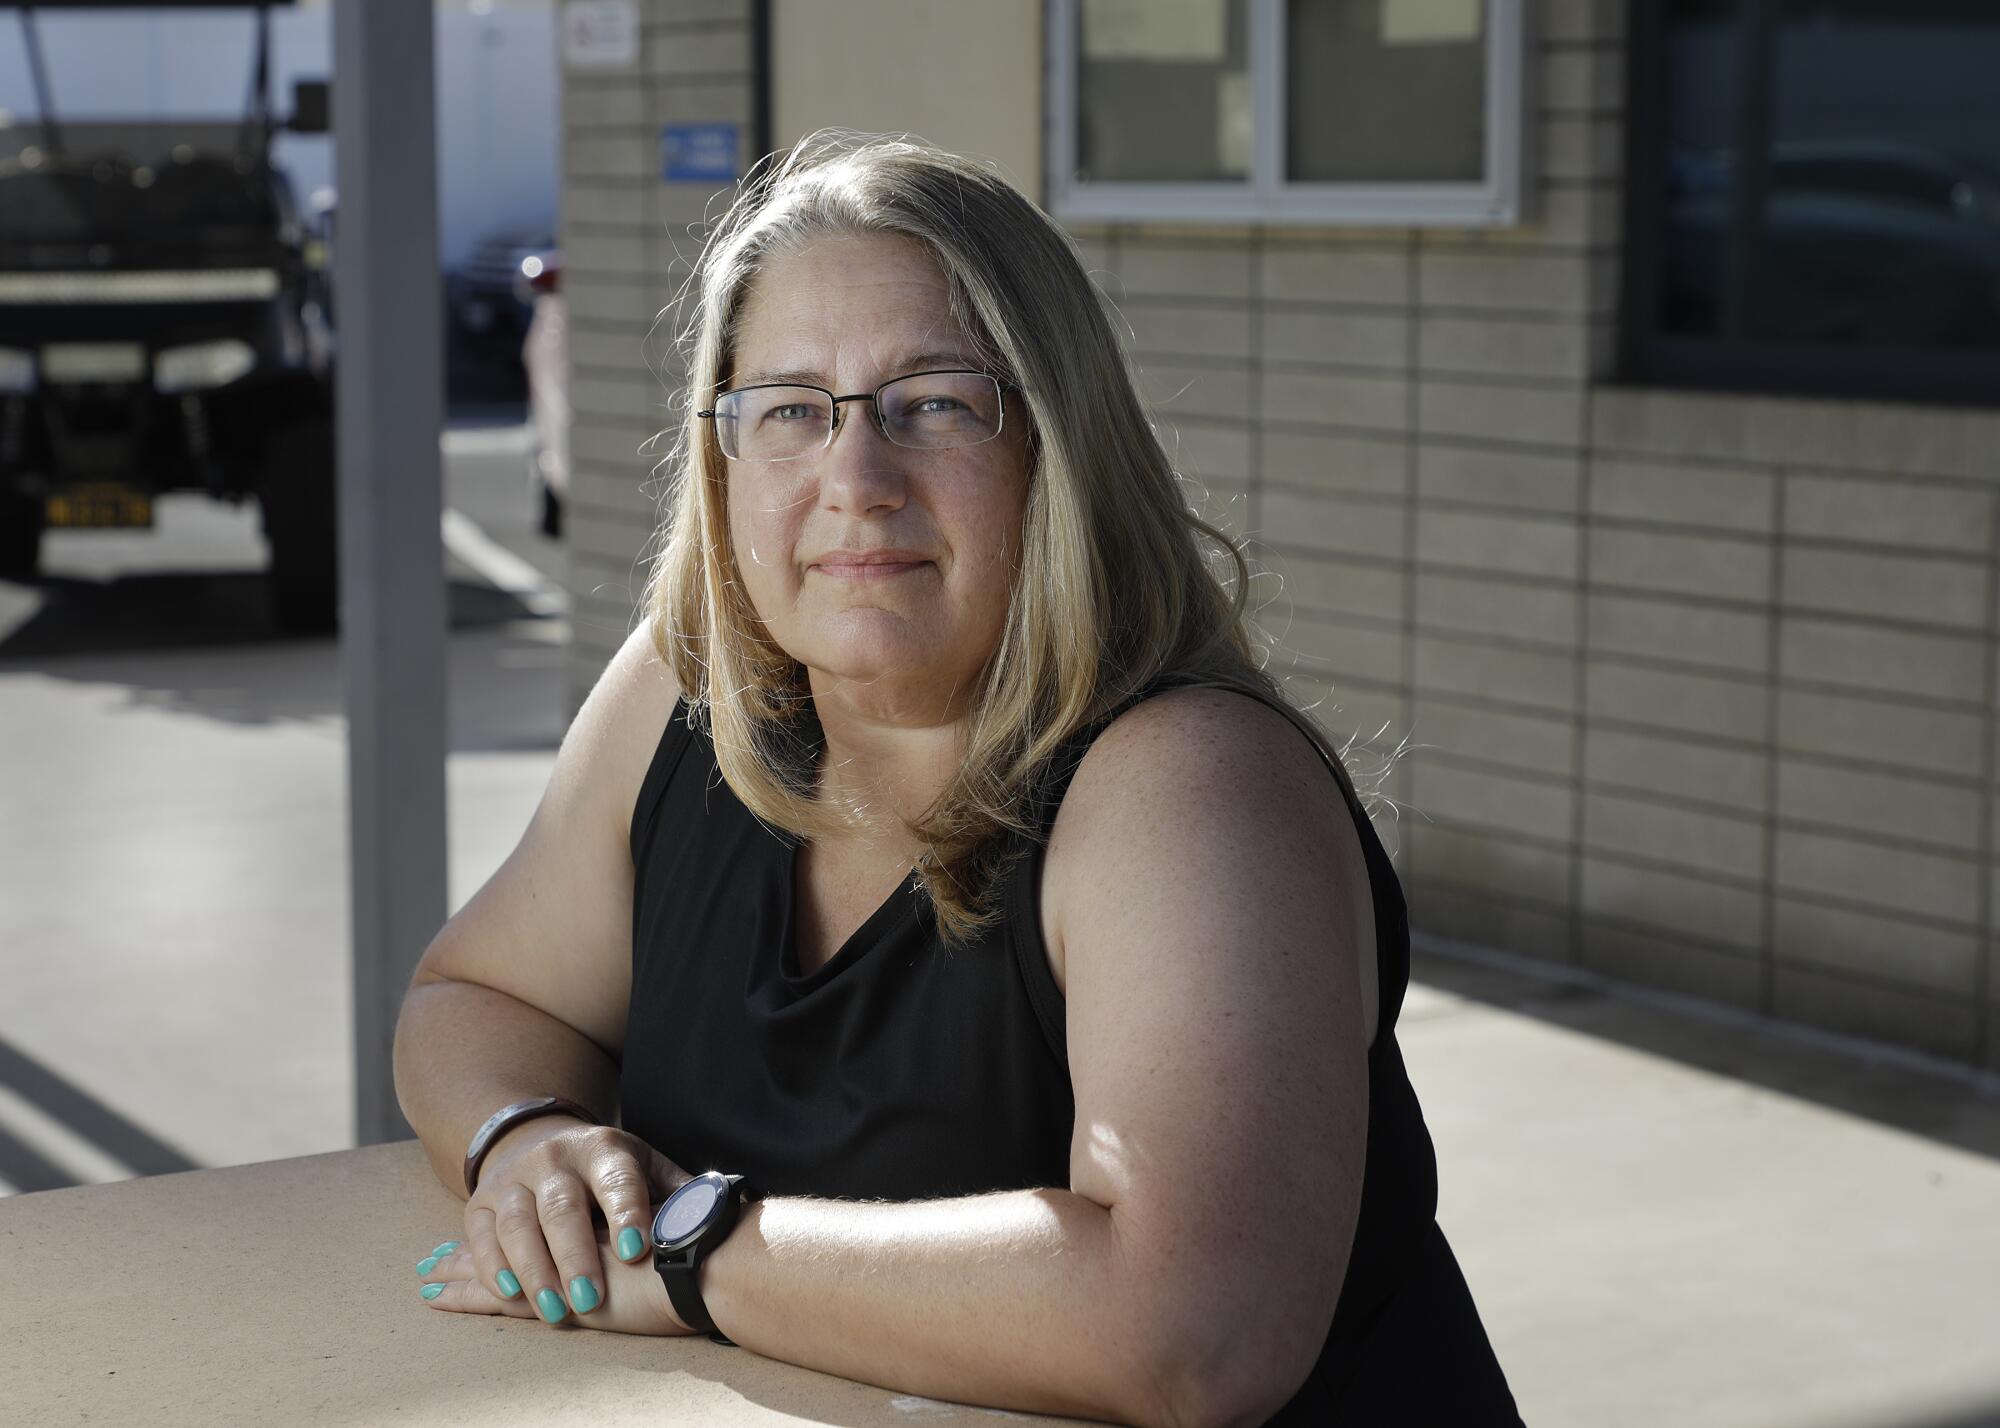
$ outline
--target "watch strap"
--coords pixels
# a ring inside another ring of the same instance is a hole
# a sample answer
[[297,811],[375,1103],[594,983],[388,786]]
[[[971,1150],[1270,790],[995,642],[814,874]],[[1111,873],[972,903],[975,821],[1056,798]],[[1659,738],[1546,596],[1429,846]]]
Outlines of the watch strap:
[[464,1164],[464,1183],[468,1199],[476,1190],[478,1173],[491,1147],[505,1133],[519,1123],[542,1115],[566,1113],[595,1125],[603,1123],[593,1111],[569,1099],[553,1096],[541,1096],[513,1102],[497,1111],[484,1122],[475,1133],[469,1145]]
[[682,1258],[657,1264],[675,1313],[691,1329],[724,1346],[735,1346],[734,1342],[718,1329],[707,1310],[700,1290],[698,1277],[700,1266],[733,1230],[745,1205],[764,1198],[764,1193],[739,1174],[726,1176],[731,1189],[715,1219],[696,1242],[681,1252]]

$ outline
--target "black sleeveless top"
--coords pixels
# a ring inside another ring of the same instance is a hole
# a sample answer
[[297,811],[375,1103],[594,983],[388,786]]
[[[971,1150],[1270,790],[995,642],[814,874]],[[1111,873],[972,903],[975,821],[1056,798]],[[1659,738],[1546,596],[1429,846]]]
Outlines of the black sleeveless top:
[[[1000,921],[964,951],[944,951],[914,872],[819,969],[800,976],[794,946],[794,849],[750,813],[721,778],[711,745],[677,702],[640,789],[632,820],[634,963],[620,1086],[622,1126],[688,1169],[739,1172],[774,1195],[911,1200],[1067,1184],[1074,1104],[1067,1068],[1063,998],[1045,958],[1038,913],[1041,852],[1062,794],[1091,739],[1136,698],[1070,742],[1036,812],[1040,838],[1009,871]],[[1366,1161],[1358,1230],[1322,1354],[1304,1384],[1270,1424],[1389,1424],[1518,1425],[1521,1419],[1457,1263],[1436,1222],[1436,1155],[1393,1034],[1410,975],[1407,917],[1398,877],[1343,768],[1328,760],[1364,842],[1377,926],[1379,1028],[1370,1052]]]

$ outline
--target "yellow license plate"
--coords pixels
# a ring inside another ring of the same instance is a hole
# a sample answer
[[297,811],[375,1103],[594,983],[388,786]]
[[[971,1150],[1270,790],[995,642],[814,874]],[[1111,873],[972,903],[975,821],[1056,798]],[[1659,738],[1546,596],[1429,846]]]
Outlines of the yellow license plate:
[[123,482],[74,483],[46,496],[47,526],[54,528],[149,528],[155,525],[151,493]]

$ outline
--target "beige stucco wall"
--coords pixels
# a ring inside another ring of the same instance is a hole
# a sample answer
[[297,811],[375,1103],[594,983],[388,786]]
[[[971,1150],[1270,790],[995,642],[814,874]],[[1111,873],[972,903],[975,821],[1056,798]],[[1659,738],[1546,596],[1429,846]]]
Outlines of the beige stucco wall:
[[[1545,0],[1534,57],[1534,224],[1509,231],[1113,225],[1075,228],[1090,266],[1131,330],[1133,359],[1196,504],[1254,542],[1263,624],[1285,642],[1279,661],[1336,736],[1418,745],[1394,766],[1377,819],[1406,885],[1414,928],[1976,1064],[2000,1066],[1996,768],[2000,768],[2000,410],[1708,394],[1618,385],[1610,363],[1621,245],[1624,7],[1601,0]],[[650,133],[622,121],[569,139],[573,280],[585,303],[578,339],[577,684],[596,676],[629,623],[644,529],[636,450],[663,395],[637,362],[637,340],[667,293],[667,266],[690,205],[651,179]],[[740,5],[649,0],[652,106],[744,103]],[[844,93],[901,98],[852,120],[988,149],[950,127],[973,108],[958,89],[911,91],[902,50],[841,50]],[[800,53],[821,8],[785,3],[773,51]],[[778,139],[837,114],[783,93]],[[1024,129],[1039,124],[1040,88],[1023,84],[1006,112]],[[1039,43],[1038,7],[1022,4],[1011,49]],[[641,101],[591,96],[569,112],[607,117]],[[1349,765],[1365,788],[1380,757],[1357,748]]]
[[994,162],[1026,195],[1041,199],[1041,6],[1038,0],[813,0],[774,0],[771,50],[773,143],[783,147],[824,125],[878,132],[910,132],[948,149]]

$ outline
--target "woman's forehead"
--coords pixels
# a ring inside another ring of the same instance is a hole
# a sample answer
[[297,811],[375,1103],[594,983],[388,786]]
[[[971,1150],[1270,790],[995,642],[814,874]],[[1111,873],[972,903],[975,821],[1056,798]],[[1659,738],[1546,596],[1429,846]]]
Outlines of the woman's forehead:
[[736,330],[734,383],[797,380],[817,383],[885,377],[938,366],[979,366],[977,346],[952,311],[949,287],[933,256],[922,245],[893,235],[825,238],[796,251],[772,256],[749,286]]

